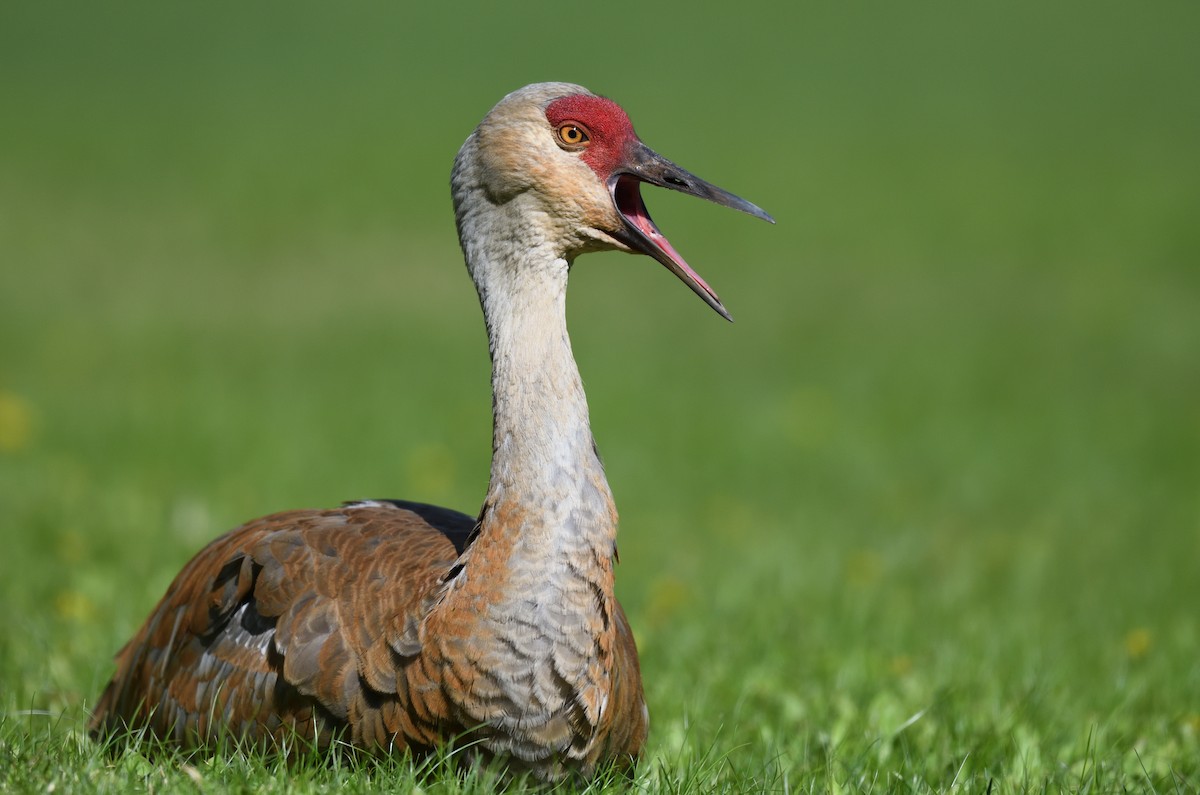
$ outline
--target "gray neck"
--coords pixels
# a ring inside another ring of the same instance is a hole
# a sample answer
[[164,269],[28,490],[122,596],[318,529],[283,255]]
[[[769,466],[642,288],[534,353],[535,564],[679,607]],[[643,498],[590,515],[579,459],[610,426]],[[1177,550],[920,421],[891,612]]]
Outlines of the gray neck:
[[[497,205],[476,191],[464,199],[456,192],[459,205],[459,229],[467,265],[478,290],[485,317],[491,353],[494,421],[492,466],[480,540],[492,532],[519,533],[520,539],[509,539],[515,552],[544,556],[558,550],[569,555],[587,550],[610,558],[615,541],[616,517],[611,495],[590,431],[587,403],[566,328],[565,308],[569,261],[545,241],[551,237],[532,225],[541,214],[521,205],[534,200],[524,193]],[[521,516],[520,527],[489,527],[489,518],[500,508],[510,524],[515,514]]]

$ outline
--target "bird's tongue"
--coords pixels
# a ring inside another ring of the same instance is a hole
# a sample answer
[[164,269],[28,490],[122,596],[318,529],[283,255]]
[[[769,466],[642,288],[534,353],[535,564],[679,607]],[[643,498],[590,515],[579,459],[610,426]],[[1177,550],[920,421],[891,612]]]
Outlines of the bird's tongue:
[[686,262],[661,232],[650,216],[640,193],[640,184],[636,179],[624,177],[619,180],[615,191],[616,207],[625,220],[642,235],[646,242],[658,250],[664,256],[656,257],[666,265],[691,286],[700,288],[715,300],[719,301],[714,291]]

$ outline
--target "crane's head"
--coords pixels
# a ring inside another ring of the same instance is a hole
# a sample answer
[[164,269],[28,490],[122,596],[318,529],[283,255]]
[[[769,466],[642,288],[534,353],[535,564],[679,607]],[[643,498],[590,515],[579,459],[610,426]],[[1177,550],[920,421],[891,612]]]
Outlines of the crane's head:
[[[723,317],[732,319],[713,290],[678,253],[650,217],[639,189],[643,182],[700,197],[774,223],[773,218],[757,206],[696,177],[650,149],[637,136],[627,114],[618,104],[574,84],[543,83],[527,86],[506,96],[487,116],[464,146],[455,167],[454,184],[457,201],[464,172],[469,170],[491,205],[504,205],[519,197],[523,213],[534,209],[546,235],[561,243],[562,255],[568,259],[587,251],[614,249],[649,255],[664,265]],[[460,206],[460,233],[463,220]]]

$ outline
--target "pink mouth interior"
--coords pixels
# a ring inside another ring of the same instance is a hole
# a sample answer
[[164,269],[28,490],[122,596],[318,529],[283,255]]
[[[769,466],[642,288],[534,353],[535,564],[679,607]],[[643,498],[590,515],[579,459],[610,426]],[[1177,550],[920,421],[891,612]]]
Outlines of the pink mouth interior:
[[651,218],[640,194],[640,182],[632,177],[622,175],[618,179],[613,195],[618,212],[671,260],[687,278],[692,280],[716,300],[716,293],[687,263],[660,231]]

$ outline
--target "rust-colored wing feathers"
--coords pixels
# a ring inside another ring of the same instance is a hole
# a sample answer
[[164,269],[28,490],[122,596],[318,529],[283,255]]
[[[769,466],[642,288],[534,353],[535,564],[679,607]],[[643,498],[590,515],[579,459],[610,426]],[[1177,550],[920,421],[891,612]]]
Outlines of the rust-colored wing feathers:
[[597,749],[597,758],[618,758],[625,756],[630,764],[644,744],[648,734],[649,716],[643,693],[639,660],[632,630],[620,604],[614,600],[616,623],[615,660],[612,673],[613,686],[599,732],[606,738],[602,748]]
[[[399,667],[405,651],[411,654],[421,613],[428,608],[439,582],[458,556],[454,535],[435,528],[412,511],[381,503],[332,511],[280,513],[248,524],[212,542],[184,568],[142,629],[117,656],[118,671],[98,703],[92,730],[105,734],[124,725],[150,727],[155,735],[198,746],[226,734],[261,743],[282,742],[295,735],[326,744],[335,732],[351,728],[357,744],[428,744],[440,715],[425,713],[427,721],[403,721],[397,712],[411,710]],[[409,724],[413,737],[396,737],[385,725]]]

